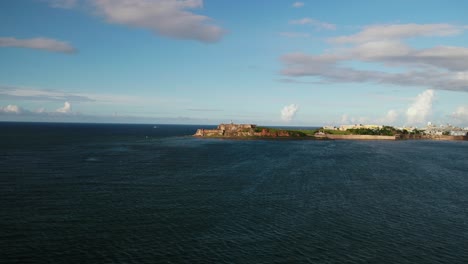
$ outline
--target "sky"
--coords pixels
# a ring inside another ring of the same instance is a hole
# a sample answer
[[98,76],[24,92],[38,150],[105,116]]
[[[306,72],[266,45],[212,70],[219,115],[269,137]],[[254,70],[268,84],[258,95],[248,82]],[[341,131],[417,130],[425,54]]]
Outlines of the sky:
[[177,124],[253,123],[261,125],[315,126],[351,124],[377,124],[424,127],[428,122],[468,127],[468,1],[460,0],[327,1],[205,0],[17,0],[0,2],[0,121],[73,122]]

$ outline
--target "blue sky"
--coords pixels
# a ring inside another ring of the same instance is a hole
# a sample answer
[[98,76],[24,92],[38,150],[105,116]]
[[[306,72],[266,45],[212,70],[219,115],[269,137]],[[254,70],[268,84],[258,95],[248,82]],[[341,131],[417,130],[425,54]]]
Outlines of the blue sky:
[[26,121],[215,124],[223,122],[249,122],[265,125],[315,126],[360,123],[424,126],[427,121],[468,127],[468,1],[323,1],[135,0],[18,0],[0,2],[0,121]]

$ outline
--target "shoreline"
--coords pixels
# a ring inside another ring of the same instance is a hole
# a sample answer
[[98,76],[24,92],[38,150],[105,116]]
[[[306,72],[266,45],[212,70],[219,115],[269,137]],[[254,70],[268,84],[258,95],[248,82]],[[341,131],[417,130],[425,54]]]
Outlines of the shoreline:
[[414,138],[406,137],[408,138],[403,138],[396,136],[367,135],[339,135],[325,134],[327,135],[317,136],[294,137],[288,136],[279,137],[259,136],[206,136],[192,135],[192,137],[203,139],[214,139],[237,140],[279,140],[277,141],[291,140],[295,141],[300,140],[344,140],[367,141],[404,141],[409,140],[442,141],[468,141],[468,136],[449,136],[427,137]]
[[427,140],[450,141],[468,141],[468,135],[464,136],[436,135],[425,134],[418,131],[415,133],[409,133],[405,130],[399,130],[392,127],[384,126],[379,128],[371,129],[367,128],[363,129],[350,129],[346,131],[338,131],[341,133],[336,133],[333,131],[328,131],[324,129],[305,130],[293,130],[262,127],[252,124],[237,124],[232,123],[228,124],[220,124],[214,129],[207,129],[199,128],[193,136],[200,138],[212,138],[236,140],[383,140],[387,141],[406,140]]

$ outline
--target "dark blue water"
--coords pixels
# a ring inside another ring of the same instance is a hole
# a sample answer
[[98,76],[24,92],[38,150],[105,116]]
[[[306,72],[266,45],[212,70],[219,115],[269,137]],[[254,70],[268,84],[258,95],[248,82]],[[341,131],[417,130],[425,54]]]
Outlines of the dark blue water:
[[0,123],[0,262],[5,263],[403,263],[468,263],[468,142],[404,141],[256,141],[201,139],[189,137],[199,126],[136,125],[41,124]]

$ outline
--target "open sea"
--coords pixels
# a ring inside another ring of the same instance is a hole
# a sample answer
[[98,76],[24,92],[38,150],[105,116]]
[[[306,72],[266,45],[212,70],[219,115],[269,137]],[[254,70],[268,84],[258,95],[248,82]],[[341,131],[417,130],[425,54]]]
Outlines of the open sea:
[[203,139],[190,137],[200,126],[174,125],[144,125],[0,123],[0,263],[464,263],[468,263],[468,141],[373,141],[239,140]]

